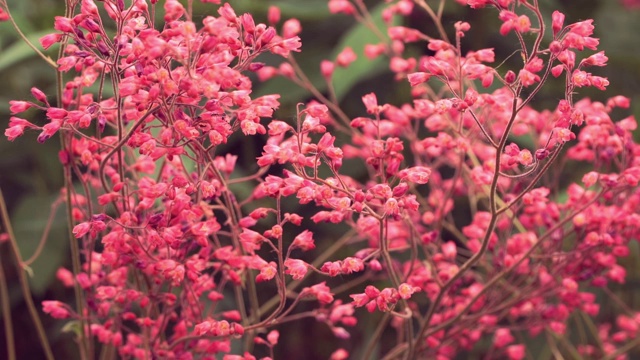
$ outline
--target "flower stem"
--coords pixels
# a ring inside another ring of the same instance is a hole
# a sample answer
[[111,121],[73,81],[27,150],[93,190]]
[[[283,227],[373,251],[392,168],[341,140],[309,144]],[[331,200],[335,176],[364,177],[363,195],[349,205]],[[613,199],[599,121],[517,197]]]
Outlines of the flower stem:
[[46,357],[49,360],[53,360],[54,358],[47,336],[34,303],[25,270],[23,267],[23,262],[11,224],[6,206],[5,200],[1,188],[0,191],[0,215],[2,219],[3,226],[9,237],[9,241],[16,260],[17,273],[24,299],[33,322],[36,328],[36,331]]

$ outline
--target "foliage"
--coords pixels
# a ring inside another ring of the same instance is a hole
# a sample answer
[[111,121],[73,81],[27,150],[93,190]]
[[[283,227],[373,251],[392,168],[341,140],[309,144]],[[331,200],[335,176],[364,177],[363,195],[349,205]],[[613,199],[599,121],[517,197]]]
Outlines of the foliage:
[[[12,178],[17,185],[43,189],[13,208],[10,220],[2,198],[3,238],[17,267],[16,276],[46,358],[57,355],[32,300],[46,291],[54,274],[74,299],[45,295],[42,311],[65,325],[59,344],[77,344],[77,358],[205,358],[244,359],[285,357],[311,350],[319,358],[453,358],[466,355],[482,358],[623,358],[638,345],[639,312],[615,291],[628,280],[626,260],[636,257],[640,206],[640,147],[634,140],[635,123],[629,97],[599,95],[610,85],[603,69],[609,60],[594,35],[593,19],[575,21],[535,0],[391,1],[371,5],[359,0],[314,1],[306,11],[290,2],[221,4],[217,1],[67,0],[65,14],[54,17],[53,30],[24,36],[10,5],[0,0],[0,19],[9,21],[21,36],[0,56],[0,67],[14,67],[33,51],[51,68],[30,75],[46,78],[50,85],[32,88],[29,100],[9,100],[8,140],[18,142],[34,133],[39,145],[30,147],[52,174],[44,180]],[[2,298],[8,356],[14,355],[9,297]],[[302,19],[337,32],[304,38]],[[490,21],[457,21],[480,12]],[[325,46],[336,41],[328,35],[342,36],[332,53]],[[500,47],[484,47],[491,36]],[[2,294],[9,294],[7,282],[2,280]],[[27,274],[36,276],[29,290]],[[59,186],[53,197],[44,194]]]

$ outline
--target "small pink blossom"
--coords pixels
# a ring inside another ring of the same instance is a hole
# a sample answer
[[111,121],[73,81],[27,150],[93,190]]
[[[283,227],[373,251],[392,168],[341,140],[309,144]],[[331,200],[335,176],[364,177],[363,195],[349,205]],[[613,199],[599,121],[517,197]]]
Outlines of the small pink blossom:
[[328,304],[334,301],[333,295],[330,291],[330,287],[326,286],[325,281],[320,283],[303,289],[303,293],[309,294],[315,297],[320,303],[324,304]]
[[43,312],[44,312],[57,319],[64,319],[69,317],[70,313],[62,302],[58,301],[43,301],[42,304],[43,308]]
[[277,273],[276,263],[274,262],[269,262],[271,263],[267,264],[260,269],[260,273],[256,276],[256,282],[261,282],[270,280],[274,278]]
[[313,233],[308,230],[304,230],[303,232],[297,235],[292,243],[291,247],[292,249],[297,248],[301,249],[303,251],[307,251],[315,249],[315,244],[313,238]]
[[347,47],[341,51],[338,55],[336,59],[336,65],[337,65],[341,67],[347,67],[356,60],[357,56],[351,47]]
[[329,11],[333,14],[344,13],[342,14],[350,15],[354,14],[356,12],[355,8],[351,2],[347,0],[329,0],[328,5]]
[[408,299],[416,292],[422,290],[418,287],[409,285],[410,284],[404,283],[398,287],[398,292],[399,296],[403,299]]
[[563,27],[565,16],[564,14],[558,11],[554,11],[552,14],[552,28],[554,36],[558,34],[558,33]]
[[294,259],[288,258],[290,259],[285,260],[284,264],[286,268],[285,273],[291,275],[294,280],[299,280],[303,279],[307,272],[308,265],[302,260]]

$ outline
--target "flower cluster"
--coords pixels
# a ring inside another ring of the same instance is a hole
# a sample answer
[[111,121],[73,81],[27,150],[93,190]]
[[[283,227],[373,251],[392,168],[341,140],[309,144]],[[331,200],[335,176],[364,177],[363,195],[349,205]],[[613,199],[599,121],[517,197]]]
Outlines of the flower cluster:
[[[608,60],[594,35],[593,20],[569,23],[562,12],[554,11],[548,25],[536,1],[490,0],[457,1],[473,9],[493,8],[501,24],[499,32],[513,41],[521,61],[500,63],[492,48],[462,49],[461,40],[476,26],[462,21],[445,30],[441,14],[424,1],[396,0],[383,3],[381,29],[362,1],[330,0],[327,7],[336,16],[352,16],[380,35],[380,44],[363,44],[363,55],[372,59],[385,57],[396,80],[412,95],[402,103],[382,103],[374,92],[362,95],[361,114],[345,114],[334,95],[321,93],[299,68],[292,53],[301,51],[301,24],[296,18],[282,22],[278,7],[268,9],[268,25],[256,22],[251,14],[236,14],[231,5],[209,0],[217,14],[198,17],[176,0],[152,1],[82,0],[72,13],[55,18],[55,32],[40,39],[44,49],[58,42],[63,48],[56,69],[67,78],[56,98],[32,88],[33,101],[11,101],[12,116],[5,134],[10,141],[32,130],[41,144],[59,133],[63,145],[59,157],[67,178],[65,193],[79,246],[74,269],[58,271],[58,278],[80,298],[75,308],[57,301],[44,301],[43,310],[54,318],[79,321],[78,343],[84,350],[112,346],[125,358],[208,358],[222,352],[229,359],[271,358],[289,335],[281,324],[308,317],[328,326],[338,339],[350,339],[364,316],[381,316],[374,338],[367,344],[335,347],[331,359],[346,359],[351,352],[371,354],[387,327],[397,334],[388,357],[451,359],[490,338],[489,358],[523,359],[531,350],[522,339],[544,333],[549,341],[569,335],[570,322],[577,317],[591,325],[600,309],[595,292],[616,296],[607,288],[608,282],[625,283],[625,270],[618,260],[629,254],[629,242],[640,237],[640,147],[632,138],[638,124],[632,116],[615,122],[614,109],[629,109],[629,99],[618,95],[603,102],[575,98],[583,87],[605,90],[609,80],[596,74]],[[599,323],[597,331],[574,348],[584,356],[624,358],[623,351],[637,336],[640,316],[631,309],[613,324]],[[279,94],[254,97],[253,82],[285,77],[315,95],[298,106],[294,122],[272,118],[280,104]],[[350,68],[361,55],[347,47],[334,58],[317,65],[330,90],[337,68]],[[531,104],[551,78],[562,79],[565,89],[554,109],[541,110]],[[420,12],[431,18],[439,33],[430,35],[393,21]],[[564,164],[581,161],[589,169],[579,181],[564,184]],[[240,154],[228,145],[235,137],[264,144],[257,154]],[[17,116],[33,108],[45,113],[48,122],[41,125]],[[346,229],[340,239],[326,239],[321,229],[328,224]],[[365,179],[347,176],[343,168],[356,163],[366,169]],[[281,57],[277,67],[259,61],[265,52]],[[250,157],[252,169],[237,164],[238,156]]]

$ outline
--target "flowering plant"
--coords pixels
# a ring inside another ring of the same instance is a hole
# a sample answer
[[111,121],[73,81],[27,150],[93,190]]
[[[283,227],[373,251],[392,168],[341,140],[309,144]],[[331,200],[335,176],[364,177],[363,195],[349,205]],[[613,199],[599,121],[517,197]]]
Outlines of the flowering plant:
[[[75,304],[47,299],[41,309],[55,319],[64,319],[73,328],[81,359],[100,358],[210,358],[239,359],[274,358],[279,343],[287,342],[286,323],[311,319],[325,325],[337,339],[367,336],[362,346],[340,343],[326,355],[332,359],[384,357],[449,359],[482,345],[485,358],[523,359],[537,350],[526,346],[526,340],[542,336],[554,356],[622,359],[638,342],[639,313],[627,308],[611,324],[598,322],[599,303],[594,288],[616,297],[607,288],[609,282],[624,283],[626,274],[618,259],[629,255],[629,241],[637,239],[640,208],[640,149],[631,136],[637,125],[632,116],[616,120],[612,113],[629,108],[629,99],[617,95],[602,103],[578,96],[584,87],[606,90],[609,80],[596,74],[608,61],[594,34],[593,20],[570,22],[557,10],[547,20],[536,0],[478,0],[456,1],[472,9],[493,8],[501,24],[498,33],[513,40],[513,57],[498,60],[493,48],[465,48],[462,41],[474,25],[460,20],[449,29],[443,19],[444,0],[435,6],[423,0],[387,0],[375,14],[360,0],[330,0],[327,7],[336,16],[350,16],[371,30],[379,40],[360,49],[345,47],[335,58],[319,63],[326,90],[319,89],[296,63],[296,52],[304,51],[299,20],[281,21],[278,7],[270,7],[264,24],[248,13],[238,15],[230,3],[211,0],[205,17],[195,16],[192,1],[67,0],[67,13],[54,19],[55,32],[39,39],[43,49],[60,44],[56,60],[41,55],[58,73],[58,92],[53,96],[33,87],[32,99],[10,101],[12,116],[5,134],[10,141],[33,131],[41,144],[58,135],[66,185],[59,195],[68,207],[72,269],[60,268],[56,277],[75,292]],[[405,83],[411,96],[395,103],[383,103],[375,92],[363,95],[361,114],[349,114],[340,103],[333,85],[337,73],[363,59],[386,59],[397,81]],[[293,120],[274,118],[281,95],[253,95],[253,85],[276,77],[284,77],[313,95],[298,105]],[[554,79],[562,80],[564,91],[551,109],[536,109],[536,95]],[[419,12],[435,27],[433,35],[398,21]],[[589,169],[568,184],[560,184],[570,162],[588,163]],[[235,139],[263,145],[258,153],[240,153],[228,143]],[[35,310],[32,315],[46,356],[54,357]],[[569,337],[572,320],[592,331],[577,342]],[[47,115],[43,125],[19,116],[33,108]],[[322,236],[329,224],[342,230],[338,240]],[[4,210],[4,227],[15,250],[18,245]],[[359,325],[369,316],[376,319],[372,333]],[[12,21],[7,3],[0,2],[1,17]],[[353,165],[366,169],[359,178],[347,174]],[[378,340],[392,333],[395,341],[379,348]],[[250,161],[249,166],[238,166],[238,158]],[[314,340],[296,333],[304,343]],[[19,267],[25,264],[16,250]]]

